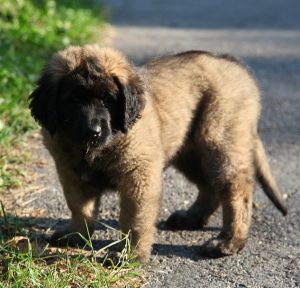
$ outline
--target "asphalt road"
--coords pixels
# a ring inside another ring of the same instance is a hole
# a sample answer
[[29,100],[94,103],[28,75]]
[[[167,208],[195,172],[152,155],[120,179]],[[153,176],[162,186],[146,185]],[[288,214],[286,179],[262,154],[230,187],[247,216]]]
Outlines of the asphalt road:
[[[289,214],[285,218],[280,215],[265,197],[261,190],[257,188],[255,192],[255,204],[252,228],[249,240],[244,250],[236,256],[217,259],[203,259],[196,253],[199,248],[210,236],[218,234],[220,226],[220,212],[213,217],[204,231],[192,231],[172,232],[164,229],[163,222],[173,210],[189,206],[196,194],[195,188],[173,169],[169,169],[165,174],[164,194],[159,227],[150,265],[147,269],[148,287],[300,287],[300,120],[300,19],[299,15],[300,5],[299,0],[246,0],[242,1],[226,0],[184,0],[161,1],[155,0],[108,0],[104,2],[107,6],[115,32],[112,45],[122,50],[136,63],[140,63],[149,57],[186,50],[197,49],[233,54],[241,59],[253,71],[262,91],[263,99],[263,108],[260,129],[274,174],[282,191],[288,195],[287,199]],[[48,189],[29,203],[31,207],[44,209],[48,218],[52,221],[69,217],[69,213],[54,171],[53,163],[49,162],[48,166],[40,171],[42,181]],[[104,196],[99,218],[111,225],[117,227],[118,211],[118,201],[116,195]],[[107,230],[100,229],[96,234],[99,244],[116,236]],[[42,149],[41,153],[48,159],[47,153]]]

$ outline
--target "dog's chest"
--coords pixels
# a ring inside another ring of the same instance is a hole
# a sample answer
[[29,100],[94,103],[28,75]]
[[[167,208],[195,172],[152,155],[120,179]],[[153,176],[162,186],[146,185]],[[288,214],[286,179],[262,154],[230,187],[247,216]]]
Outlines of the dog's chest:
[[84,160],[82,160],[77,170],[79,173],[80,180],[84,183],[91,185],[100,189],[110,189],[115,190],[118,184],[116,179],[119,179],[118,174],[118,164],[119,162],[116,155],[102,155],[102,157],[97,157],[91,162]]
[[85,165],[83,166],[82,166],[79,172],[79,175],[81,182],[87,185],[92,186],[98,189],[102,189],[104,190],[108,189],[111,190],[115,190],[117,186],[117,183],[115,183],[114,178],[108,173],[99,169],[93,167],[89,167]]

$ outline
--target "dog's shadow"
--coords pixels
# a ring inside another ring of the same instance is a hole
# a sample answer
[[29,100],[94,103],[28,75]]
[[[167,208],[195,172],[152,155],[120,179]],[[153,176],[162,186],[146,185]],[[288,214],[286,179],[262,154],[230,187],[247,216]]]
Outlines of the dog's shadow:
[[[56,219],[52,218],[38,217],[17,217],[9,214],[5,217],[0,217],[0,242],[5,242],[5,239],[17,235],[25,230],[29,231],[28,236],[31,240],[36,240],[45,243],[51,234],[52,231],[67,224],[70,220],[60,218]],[[188,258],[195,261],[206,259],[205,257],[200,256],[200,243],[197,245],[186,245],[168,244],[154,243],[152,253],[153,257],[162,256],[170,257],[175,256],[182,258]],[[117,238],[108,237],[111,239],[92,239],[92,246],[94,250],[99,250],[110,245],[109,251],[115,252],[118,250],[118,245],[114,245],[110,246],[113,242],[117,240]],[[116,232],[120,229],[118,221],[115,219],[106,219],[96,223],[96,231],[104,232],[110,229]],[[165,221],[160,221],[157,226],[160,231],[169,231]],[[216,227],[206,227],[198,231],[205,232],[218,232],[220,229]],[[91,249],[86,246],[80,248],[88,250]]]
[[[220,231],[220,228],[218,227],[207,226],[202,228],[196,229],[187,229],[184,231],[194,231],[211,232],[216,232]],[[160,230],[165,231],[175,231],[168,227],[166,223],[167,221],[162,220],[157,224],[157,228]]]

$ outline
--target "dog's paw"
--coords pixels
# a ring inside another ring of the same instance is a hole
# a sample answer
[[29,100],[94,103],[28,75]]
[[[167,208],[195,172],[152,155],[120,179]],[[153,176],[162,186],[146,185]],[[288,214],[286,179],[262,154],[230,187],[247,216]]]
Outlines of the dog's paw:
[[166,225],[168,229],[175,230],[195,230],[203,228],[203,227],[206,223],[206,222],[203,218],[198,215],[194,216],[186,210],[178,210],[169,216],[169,217],[166,221]]
[[68,229],[59,229],[61,230],[57,230],[48,238],[48,242],[53,246],[64,247],[70,246],[71,247],[81,247],[85,245],[86,243],[85,239],[78,233],[77,232],[73,232]]
[[134,262],[138,262],[142,264],[144,264],[148,262],[150,258],[151,252],[150,250],[143,250],[137,249],[137,250],[133,252],[133,260]]
[[246,241],[244,240],[240,240],[234,239],[226,240],[219,237],[215,238],[213,238],[208,240],[200,249],[200,255],[207,257],[216,258],[220,257],[227,256],[238,253],[244,246]]

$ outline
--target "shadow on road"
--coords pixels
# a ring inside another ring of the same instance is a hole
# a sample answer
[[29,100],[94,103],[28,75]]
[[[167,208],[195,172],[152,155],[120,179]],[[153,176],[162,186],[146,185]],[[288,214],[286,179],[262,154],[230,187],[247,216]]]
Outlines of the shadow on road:
[[[43,217],[19,217],[9,214],[5,218],[0,216],[0,240],[9,239],[12,237],[21,235],[24,233],[33,241],[37,240],[38,242],[47,243],[52,231],[65,225],[69,222],[69,220],[60,218],[56,219]],[[192,260],[196,260],[207,259],[199,255],[200,247],[201,243],[193,245],[161,244],[154,244],[153,249],[153,255],[168,256],[178,256],[182,258],[188,258]],[[111,229],[120,229],[119,226],[118,221],[114,219],[108,219],[97,222],[96,227],[96,231],[103,231]],[[108,239],[92,239],[93,249],[99,250],[117,240],[113,236]],[[200,230],[203,232],[208,231],[213,232],[220,231],[220,228],[214,227],[206,227]],[[161,221],[158,225],[158,230],[168,230],[165,225],[165,221]],[[109,251],[113,252],[118,250],[118,246],[112,246]],[[87,247],[79,246],[81,248],[87,250],[91,250]]]

